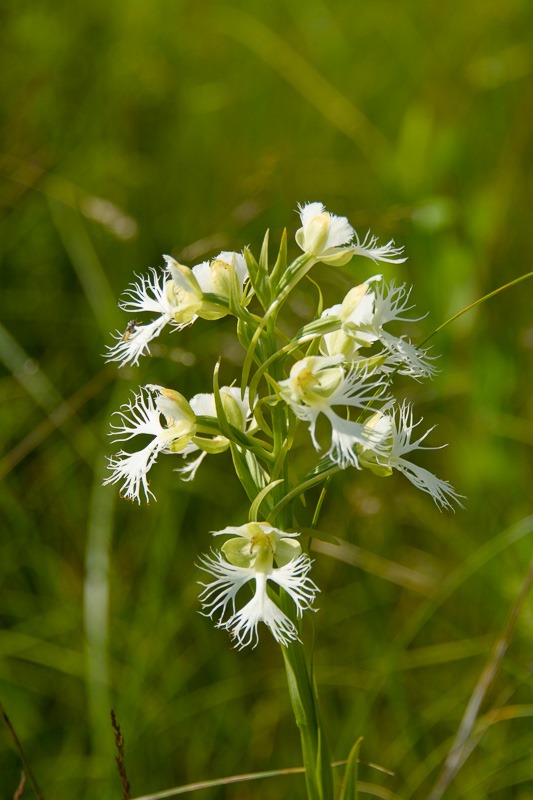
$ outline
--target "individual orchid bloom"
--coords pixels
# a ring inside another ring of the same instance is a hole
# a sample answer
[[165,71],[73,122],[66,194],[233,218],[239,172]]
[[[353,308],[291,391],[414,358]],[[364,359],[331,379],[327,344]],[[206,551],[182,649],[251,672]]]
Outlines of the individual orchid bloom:
[[129,441],[140,435],[150,436],[150,441],[141,449],[132,453],[122,450],[108,459],[111,474],[103,483],[108,484],[121,483],[121,492],[124,497],[140,502],[141,488],[148,502],[150,496],[155,497],[149,487],[147,475],[160,453],[182,453],[190,447],[191,441],[196,432],[196,420],[195,415],[186,399],[177,392],[154,385],[148,385],[140,390],[129,403],[124,404],[116,414],[121,422],[112,426],[111,434],[116,442]]
[[440,448],[421,444],[433,429],[432,427],[413,442],[412,439],[414,430],[422,421],[414,422],[412,406],[405,402],[394,412],[391,408],[374,414],[366,421],[365,428],[379,436],[379,449],[375,449],[371,439],[367,444],[357,446],[360,466],[369,468],[376,474],[382,476],[390,475],[394,469],[402,473],[418,488],[430,494],[439,508],[453,509],[452,501],[461,507],[460,496],[448,482],[438,478],[426,469],[411,462],[403,456],[415,450],[439,449]]
[[146,325],[133,319],[128,325],[124,334],[117,333],[115,345],[108,348],[108,361],[119,361],[121,367],[128,363],[138,364],[140,357],[149,352],[149,344],[169,324],[178,331],[191,324],[196,320],[203,301],[203,293],[191,269],[180,264],[169,256],[164,256],[167,267],[160,275],[154,268],[145,276],[139,276],[139,282],[131,285],[124,293],[125,300],[119,304],[123,310],[135,315],[146,312],[159,315]]
[[322,450],[316,435],[317,419],[321,413],[327,418],[331,426],[331,445],[327,453],[330,459],[342,468],[350,465],[359,467],[355,444],[367,444],[367,436],[375,440],[375,447],[379,448],[379,438],[366,429],[361,423],[341,417],[332,409],[337,406],[361,409],[371,409],[376,402],[383,399],[388,387],[386,380],[374,370],[353,366],[348,370],[341,364],[343,355],[330,357],[320,356],[308,356],[293,365],[288,379],[279,382],[280,394],[298,418],[309,423],[309,429],[313,444],[317,450]]
[[[398,337],[385,330],[384,326],[393,321],[413,322],[419,319],[404,315],[414,307],[408,304],[411,290],[405,283],[397,287],[393,281],[387,285],[379,274],[349,291],[342,303],[323,311],[323,317],[337,317],[340,323],[339,330],[325,335],[320,344],[320,351],[327,354],[342,353],[348,361],[362,347],[369,347],[378,341],[387,353],[387,358],[383,366],[385,371],[396,370],[401,374],[417,378],[427,378],[433,376],[436,371],[428,351],[415,346],[404,336]],[[350,347],[348,339],[353,339]]]
[[[213,535],[232,535],[221,547],[221,551],[201,558],[201,569],[214,577],[214,581],[204,584],[200,596],[205,616],[219,618],[217,627],[228,629],[239,650],[251,644],[255,647],[259,641],[258,626],[261,621],[269,628],[276,641],[285,646],[292,640],[298,639],[298,631],[294,623],[268,594],[267,585],[269,581],[282,588],[294,603],[297,617],[301,617],[304,611],[311,607],[318,589],[308,576],[312,563],[308,556],[302,553],[300,544],[295,540],[299,533],[286,533],[266,523],[253,522],[239,527],[227,527]],[[255,582],[254,597],[237,611],[236,599],[240,589],[250,582]]]
[[[248,279],[248,270],[245,258],[242,254],[233,252],[223,251],[215,258],[210,261],[206,261],[194,267],[192,271],[203,293],[216,295],[226,300],[230,299],[232,283],[236,286],[242,296],[245,283]],[[218,304],[205,301],[198,315],[205,319],[218,319],[228,314],[228,309]]]
[[124,334],[117,332],[115,345],[108,347],[107,360],[120,362],[120,366],[130,363],[137,365],[141,356],[149,352],[149,343],[158,336],[168,324],[178,331],[192,324],[199,318],[211,320],[218,319],[230,313],[228,307],[214,298],[206,299],[204,295],[216,295],[225,301],[229,299],[230,288],[234,271],[237,285],[242,290],[248,275],[245,259],[241,253],[221,252],[215,259],[199,264],[191,269],[178,263],[171,256],[165,255],[166,269],[161,275],[153,268],[147,276],[139,276],[139,282],[131,285],[124,294],[125,300],[119,305],[123,310],[135,315],[146,312],[159,315],[146,325],[134,319],[129,322]]
[[[375,335],[371,335],[367,332],[366,328],[374,322],[375,293],[369,292],[369,286],[373,278],[366,282],[351,289],[341,303],[327,309],[322,313],[322,317],[338,318],[340,322],[339,329],[323,336],[320,342],[320,350],[325,355],[333,355],[342,354],[348,359],[356,354],[361,347],[368,346],[376,340]],[[374,278],[381,279],[381,275]]]
[[360,255],[371,259],[375,262],[402,263],[407,259],[402,256],[403,248],[395,247],[393,239],[383,246],[378,246],[376,237],[368,232],[362,241],[345,217],[338,217],[326,211],[322,203],[314,202],[299,206],[299,210],[302,226],[296,233],[296,240],[299,247],[316,261],[335,266],[342,266],[350,261],[354,255]]
[[353,256],[353,248],[350,244],[356,233],[345,217],[339,217],[326,211],[324,205],[314,202],[298,206],[302,226],[296,233],[296,241],[299,247],[316,261],[335,266],[341,266],[347,263]]
[[[208,454],[221,453],[228,449],[231,442],[222,434],[213,436],[195,435],[180,454],[188,461],[185,465],[177,470],[184,481],[189,481],[194,479],[198,468]],[[244,432],[249,432],[252,420],[252,416],[249,404],[249,393],[247,388],[242,398],[240,387],[223,386],[220,390],[221,401],[227,421],[236,428]],[[217,418],[217,412],[214,394],[201,393],[196,395],[189,401],[191,409],[197,417],[208,417]]]

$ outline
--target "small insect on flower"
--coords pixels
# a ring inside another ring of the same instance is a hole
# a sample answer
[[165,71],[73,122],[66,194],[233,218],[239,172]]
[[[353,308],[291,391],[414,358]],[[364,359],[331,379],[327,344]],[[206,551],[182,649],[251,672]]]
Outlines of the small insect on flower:
[[136,320],[130,320],[127,325],[121,340],[123,342],[127,342],[130,337],[136,330],[138,325],[142,324]]

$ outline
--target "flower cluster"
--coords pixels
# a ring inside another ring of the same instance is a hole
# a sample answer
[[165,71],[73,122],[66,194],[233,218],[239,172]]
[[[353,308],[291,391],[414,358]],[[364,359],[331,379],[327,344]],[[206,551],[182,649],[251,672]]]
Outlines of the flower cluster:
[[[393,400],[393,381],[397,374],[419,381],[435,375],[435,357],[407,336],[394,333],[394,323],[410,324],[421,319],[412,316],[411,288],[377,274],[354,286],[339,303],[319,313],[290,339],[277,324],[285,300],[316,263],[339,268],[358,256],[388,264],[401,264],[406,258],[392,240],[382,246],[369,232],[361,239],[346,218],[330,214],[319,202],[299,207],[301,225],[295,237],[302,254],[287,265],[284,243],[271,269],[266,238],[258,262],[247,248],[242,253],[222,252],[215,258],[189,268],[165,255],[165,268],[140,278],[127,290],[121,308],[133,317],[108,349],[108,360],[135,366],[150,350],[150,343],[168,327],[178,331],[200,319],[211,321],[230,315],[236,318],[238,338],[245,352],[240,385],[219,386],[216,366],[212,394],[198,394],[188,400],[176,390],[154,385],[142,386],[118,412],[111,431],[114,441],[133,443],[109,458],[110,475],[105,483],[119,484],[123,495],[131,500],[154,497],[147,476],[160,454],[179,456],[177,472],[182,480],[192,480],[205,456],[230,451],[238,475],[253,503],[249,524],[216,532],[233,536],[199,563],[213,578],[200,593],[206,616],[218,618],[218,626],[228,630],[239,648],[257,642],[258,622],[263,621],[282,645],[299,636],[296,622],[281,609],[281,595],[291,600],[296,618],[312,605],[318,587],[308,578],[311,562],[296,539],[297,535],[272,526],[287,494],[295,494],[286,463],[298,423],[305,423],[318,460],[312,476],[316,484],[334,469],[368,469],[381,478],[399,471],[416,487],[430,494],[441,510],[460,503],[460,497],[451,485],[410,460],[411,452],[429,447],[425,442],[430,430],[418,435],[411,405]],[[238,610],[235,601],[242,587],[252,581],[256,587],[252,598]],[[265,522],[257,521],[259,509],[264,508]],[[300,484],[309,486],[309,476],[302,476]],[[143,314],[151,315],[146,322],[136,319]],[[266,589],[269,582],[282,594]]]

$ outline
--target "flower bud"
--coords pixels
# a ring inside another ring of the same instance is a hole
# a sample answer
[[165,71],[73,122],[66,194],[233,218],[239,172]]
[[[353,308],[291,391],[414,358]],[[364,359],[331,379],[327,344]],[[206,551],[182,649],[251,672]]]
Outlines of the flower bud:
[[222,388],[220,394],[225,415],[227,420],[231,425],[240,430],[244,430],[246,421],[246,408],[241,401],[226,389]]

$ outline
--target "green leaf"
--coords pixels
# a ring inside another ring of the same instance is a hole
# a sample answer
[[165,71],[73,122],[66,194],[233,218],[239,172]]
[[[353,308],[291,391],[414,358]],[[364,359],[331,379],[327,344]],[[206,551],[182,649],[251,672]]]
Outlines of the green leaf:
[[325,317],[316,319],[305,325],[297,332],[292,341],[296,343],[300,343],[311,340],[319,336],[339,330],[341,326],[341,320],[335,316]]
[[244,249],[244,255],[247,265],[251,283],[258,300],[265,311],[271,304],[272,297],[271,284],[268,267],[268,238],[269,234],[267,230],[265,235],[259,261],[258,263],[248,247]]
[[338,800],[358,800],[358,770],[359,752],[363,737],[359,737],[352,748],[347,762],[342,789]]
[[243,253],[247,266],[250,279],[252,285],[257,292],[256,287],[258,280],[260,268],[254,256],[249,248],[245,246]]
[[251,324],[247,322],[240,317],[237,322],[237,335],[240,343],[244,350],[248,350],[253,334],[253,330]]
[[[261,490],[251,505],[249,513],[249,521],[252,522],[259,521],[259,509],[263,501],[274,488],[281,483],[283,483],[283,479],[279,479],[270,483]],[[272,507],[272,500],[269,505]]]
[[244,455],[245,460],[251,476],[258,491],[270,482],[270,477],[266,469],[262,467],[254,453],[248,450]]
[[264,472],[259,465],[255,456],[247,451],[244,454],[235,444],[231,443],[230,448],[236,473],[250,501],[253,502],[264,485]]
[[267,230],[264,237],[260,254],[259,265],[262,272],[268,274],[269,272],[268,248],[269,244],[269,230]]
[[228,310],[232,310],[228,299],[220,295],[213,293],[203,293],[203,300],[213,305],[221,307]]
[[337,464],[333,464],[329,459],[325,458],[321,462],[327,462],[328,467],[320,471],[308,473],[308,475],[281,500],[278,502],[273,510],[273,516],[277,515],[291,500],[298,496],[340,470]]
[[287,267],[287,232],[284,228],[281,239],[277,259],[271,275],[271,282],[273,294],[276,293],[281,277],[285,274]]
[[[308,794],[308,800],[333,800],[333,787],[330,758],[320,719],[316,691],[312,675],[308,671],[303,647],[300,641],[292,641],[282,648],[292,706],[297,725],[300,731]],[[280,603],[282,610],[290,614],[292,601],[288,600],[286,593],[281,592]]]
[[319,530],[315,528],[300,527],[298,529],[299,532],[307,535],[311,537],[340,547],[341,541],[332,535]]

